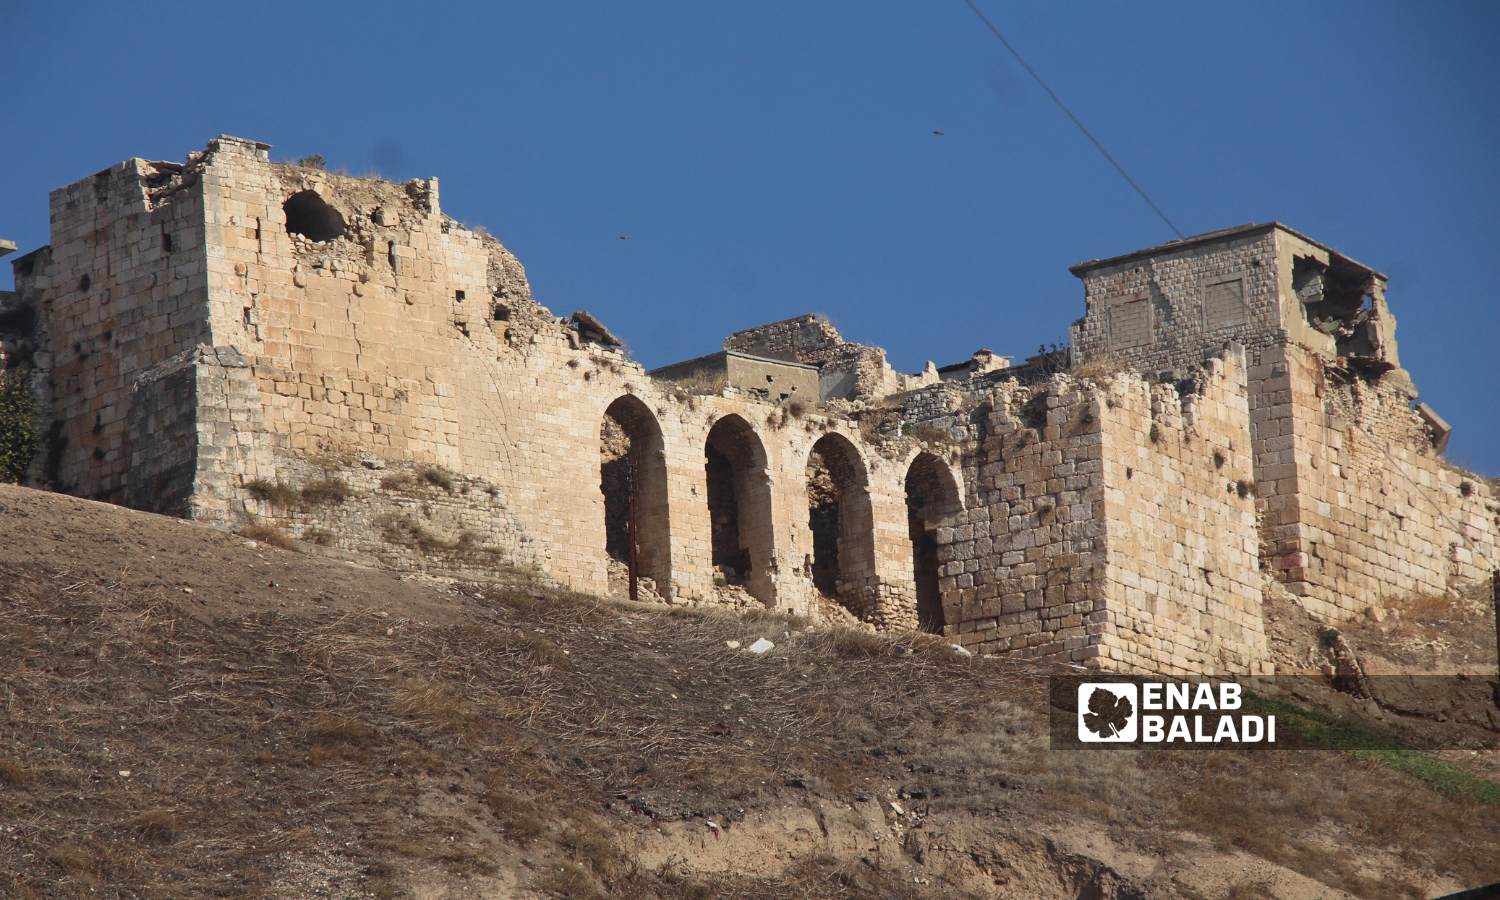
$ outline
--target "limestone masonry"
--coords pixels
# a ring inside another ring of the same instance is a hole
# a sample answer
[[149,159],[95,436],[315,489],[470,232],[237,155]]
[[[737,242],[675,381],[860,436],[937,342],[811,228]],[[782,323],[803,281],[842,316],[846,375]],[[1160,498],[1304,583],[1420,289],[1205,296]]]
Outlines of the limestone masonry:
[[236,528],[274,528],[336,557],[376,560],[401,570],[473,578],[542,577],[573,589],[667,602],[765,606],[824,619],[941,633],[974,652],[1056,655],[1100,668],[1177,674],[1269,672],[1262,603],[1268,591],[1290,591],[1316,616],[1334,623],[1401,596],[1443,592],[1486,575],[1499,558],[1500,506],[1494,485],[1441,459],[1448,429],[1399,365],[1384,276],[1279,223],[1236,227],[1074,267],[1087,303],[1067,348],[1018,363],[985,349],[963,362],[909,375],[893,371],[880,348],[846,342],[830,323],[809,315],[736,332],[714,353],[647,373],[607,326],[584,311],[560,318],[534,300],[522,265],[495,238],[443,215],[436,178],[396,184],[270,161],[267,144],[221,136],[180,164],[130,159],[51,194],[51,244],[14,259],[16,293],[0,295],[0,363],[31,394],[36,450],[23,479],[33,485]]

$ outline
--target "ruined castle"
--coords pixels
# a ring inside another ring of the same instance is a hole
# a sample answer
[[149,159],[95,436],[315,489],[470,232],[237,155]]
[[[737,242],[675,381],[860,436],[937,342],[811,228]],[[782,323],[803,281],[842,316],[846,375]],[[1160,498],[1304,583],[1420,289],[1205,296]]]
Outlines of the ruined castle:
[[373,559],[402,570],[480,578],[523,572],[581,591],[677,603],[756,605],[822,618],[941,633],[974,652],[1050,655],[1105,668],[1180,674],[1269,672],[1262,602],[1269,591],[1289,591],[1315,616],[1334,623],[1393,599],[1484,577],[1499,558],[1500,508],[1493,485],[1442,460],[1448,429],[1400,367],[1383,275],[1279,223],[1239,226],[1073,267],[1087,306],[1066,347],[1019,362],[984,349],[963,363],[895,373],[880,348],[846,342],[830,323],[809,315],[733,333],[718,352],[649,372],[633,361],[609,327],[584,311],[561,318],[534,300],[522,264],[486,232],[443,215],[436,178],[397,184],[271,161],[266,144],[222,135],[181,163],[130,159],[51,193],[51,243],[14,260],[16,292],[0,295],[0,355],[10,383],[26,393],[35,453],[22,465],[25,483],[234,528],[272,528],[336,558]]

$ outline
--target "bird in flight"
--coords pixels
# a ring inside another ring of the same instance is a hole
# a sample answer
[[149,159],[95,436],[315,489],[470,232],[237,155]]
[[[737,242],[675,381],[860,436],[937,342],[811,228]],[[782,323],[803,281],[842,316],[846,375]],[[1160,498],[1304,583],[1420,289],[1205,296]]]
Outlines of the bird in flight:
[[621,241],[627,241],[631,239],[629,235],[622,234],[618,236]]
[[942,136],[945,134],[943,131],[934,129],[931,133],[936,136]]

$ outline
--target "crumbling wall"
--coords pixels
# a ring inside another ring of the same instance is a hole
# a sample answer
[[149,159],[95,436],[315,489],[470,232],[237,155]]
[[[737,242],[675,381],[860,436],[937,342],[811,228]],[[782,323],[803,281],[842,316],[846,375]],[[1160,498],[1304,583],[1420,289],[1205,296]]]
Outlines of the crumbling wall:
[[927,409],[929,417],[910,426],[934,450],[951,440],[966,448],[963,458],[965,508],[936,533],[943,612],[948,634],[973,652],[1057,655],[1080,661],[1097,658],[1105,611],[1100,582],[1104,561],[1102,450],[1097,393],[1065,378],[1032,388],[1002,381],[966,398],[945,383],[908,394],[903,408],[914,414]]
[[820,316],[807,314],[735,332],[724,340],[722,349],[775,359],[780,359],[817,366],[833,358],[845,344],[843,337],[832,323]]
[[900,389],[903,380],[888,366],[883,348],[847,342],[832,323],[822,317],[808,314],[736,332],[724,340],[724,350],[801,363],[818,367],[820,374],[821,399],[880,399]]
[[49,250],[16,261],[18,295],[35,310],[47,337],[45,350],[38,350],[38,365],[47,373],[49,426],[38,479],[64,491],[113,502],[126,502],[135,489],[129,486],[134,450],[131,405],[136,378],[152,367],[209,339],[205,311],[207,300],[202,203],[193,167],[131,159],[52,193],[50,205],[52,242]]
[[[442,214],[435,180],[397,185],[269,162],[259,144],[222,140],[202,169],[207,196],[211,324],[216,343],[242,351],[257,387],[262,425],[247,439],[272,454],[276,480],[291,483],[311,460],[365,457],[382,466],[436,466],[493,487],[511,514],[491,527],[516,529],[516,534],[478,533],[482,546],[529,547],[521,561],[578,590],[610,591],[605,495],[601,489],[601,423],[610,404],[628,395],[661,432],[660,446],[650,452],[665,472],[669,570],[658,592],[676,602],[742,602],[745,592],[727,598],[715,583],[706,441],[714,424],[734,415],[747,423],[742,438],[762,445],[743,479],[743,494],[767,498],[752,528],[764,562],[754,566],[748,588],[760,603],[811,614],[819,602],[803,564],[812,547],[805,500],[805,466],[813,444],[825,433],[847,437],[866,471],[876,560],[861,589],[874,598],[872,622],[885,623],[883,597],[914,597],[901,475],[849,419],[731,391],[728,396],[701,396],[649,378],[599,326],[581,327],[534,302],[518,263],[490,236],[463,227]],[[263,517],[245,476],[224,486],[250,513]],[[371,490],[361,494],[370,510],[391,502]],[[373,514],[341,524],[370,531]]]
[[435,467],[406,463],[389,464],[370,456],[360,460],[327,456],[280,456],[275,477],[250,480],[244,503],[258,524],[273,527],[327,555],[422,575],[480,581],[513,581],[519,584],[551,581],[523,524],[497,484]]
[[1459,584],[1488,577],[1500,559],[1500,502],[1491,483],[1445,463],[1434,451],[1434,434],[1411,406],[1416,391],[1402,369],[1380,373],[1333,363],[1308,350],[1292,347],[1264,356],[1261,364],[1276,369],[1286,400],[1275,409],[1286,435],[1276,446],[1285,448],[1271,472],[1279,477],[1267,487],[1265,553],[1274,572],[1312,613],[1334,623],[1406,596],[1442,593]]
[[1251,453],[1244,357],[1237,352],[1197,370],[1181,382],[1162,382],[1122,372],[1097,382],[1056,375],[1035,384],[981,378],[923,388],[901,397],[900,429],[934,451],[961,448],[965,508],[936,533],[945,632],[973,651],[1062,657],[1110,669],[1151,671],[1173,675],[1267,670]]
[[[972,650],[1062,656],[1093,665],[1181,674],[1264,671],[1265,641],[1259,606],[1263,565],[1326,618],[1342,617],[1392,594],[1439,590],[1494,566],[1500,506],[1491,486],[1441,462],[1432,417],[1414,413],[1379,275],[1277,225],[1243,227],[1080,268],[1090,309],[1075,331],[1073,375],[1052,352],[1011,371],[985,350],[967,365],[898,376],[878,348],[846,342],[826,320],[802,316],[733,334],[713,367],[676,366],[701,388],[648,376],[603,323],[583,312],[561,319],[534,299],[522,265],[494,238],[444,215],[436,179],[396,184],[270,161],[267,145],[224,136],[182,165],[129,161],[53,194],[54,245],[21,260],[17,295],[0,314],[36,310],[32,339],[0,338],[5,364],[29,353],[53,420],[44,477],[79,493],[230,525],[267,524],[332,553],[426,574],[478,578],[534,570],[564,586],[600,593],[621,590],[620,434],[630,434],[630,463],[654,478],[636,533],[649,598],[673,602],[760,604],[803,614],[856,618],[879,629],[935,628]],[[610,409],[631,411],[619,434],[608,426]],[[831,403],[792,403],[811,392]]]

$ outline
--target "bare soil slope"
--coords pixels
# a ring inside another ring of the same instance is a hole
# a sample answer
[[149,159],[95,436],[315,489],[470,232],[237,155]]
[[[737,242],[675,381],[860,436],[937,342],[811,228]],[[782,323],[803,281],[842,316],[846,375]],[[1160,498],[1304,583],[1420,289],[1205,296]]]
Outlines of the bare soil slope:
[[[0,486],[0,896],[614,896],[1417,897],[1500,879],[1500,807],[1461,793],[1444,793],[1401,771],[1335,751],[1117,750],[1054,753],[1047,746],[1045,666],[957,656],[938,641],[885,639],[756,613],[740,617],[615,603],[535,588],[422,584],[180,522],[59,496]],[[762,657],[744,649],[763,636],[777,645]]]

